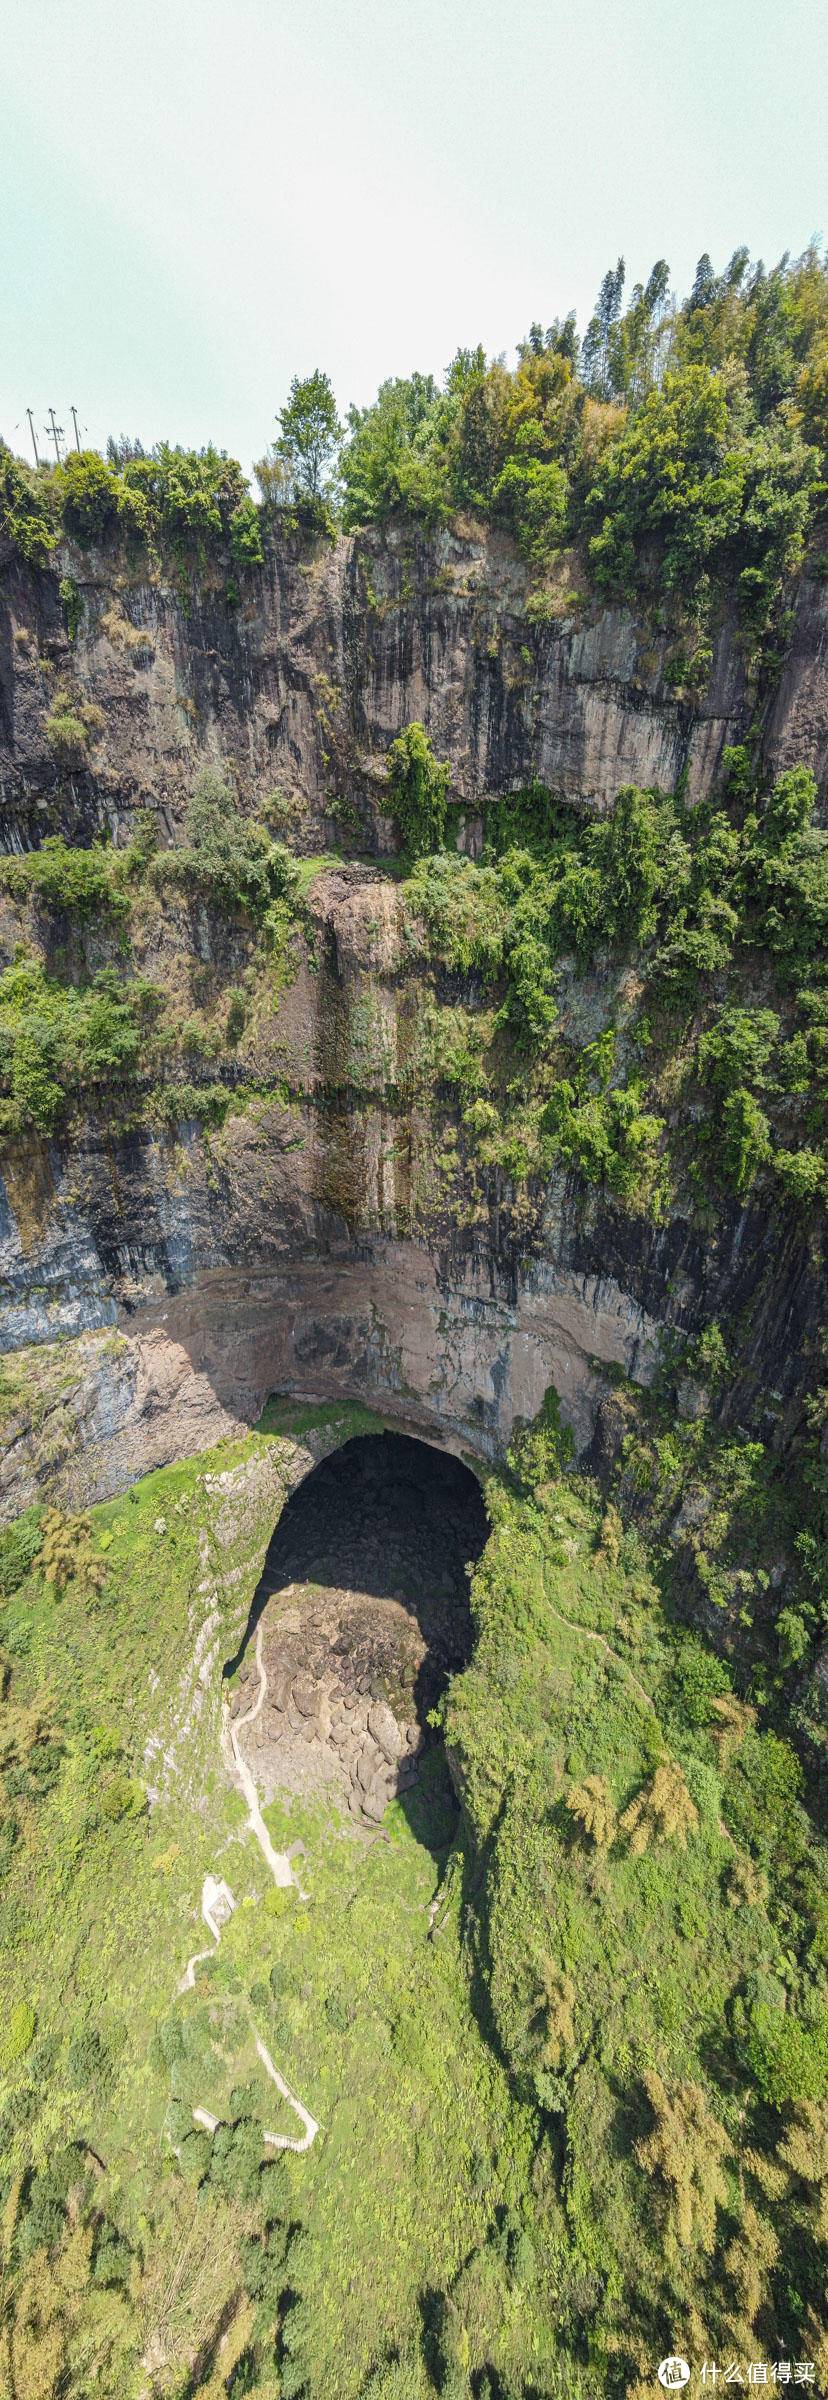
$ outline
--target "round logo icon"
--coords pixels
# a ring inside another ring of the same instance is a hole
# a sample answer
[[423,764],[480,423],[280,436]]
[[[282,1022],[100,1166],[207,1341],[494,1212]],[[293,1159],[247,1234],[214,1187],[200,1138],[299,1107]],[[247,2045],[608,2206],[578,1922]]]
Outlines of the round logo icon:
[[689,2363],[682,2356],[670,2356],[661,2361],[657,2371],[659,2381],[664,2388],[670,2391],[676,2391],[687,2385],[690,2379],[691,2371]]

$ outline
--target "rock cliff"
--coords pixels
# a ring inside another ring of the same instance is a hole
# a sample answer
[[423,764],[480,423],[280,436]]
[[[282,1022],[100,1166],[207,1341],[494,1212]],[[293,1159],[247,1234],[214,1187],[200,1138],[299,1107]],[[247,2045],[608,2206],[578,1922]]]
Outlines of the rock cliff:
[[[412,718],[424,721],[467,815],[465,841],[475,846],[483,804],[537,776],[554,792],[599,811],[610,808],[624,783],[684,789],[691,800],[711,790],[724,747],[759,722],[769,765],[806,762],[823,788],[828,768],[828,594],[824,583],[801,576],[793,600],[789,649],[775,691],[759,695],[748,681],[734,616],[722,615],[707,689],[690,696],[677,687],[666,634],[572,590],[550,598],[545,621],[532,608],[526,572],[506,538],[471,524],[427,537],[399,525],[329,543],[297,538],[269,543],[265,569],[246,571],[238,590],[219,575],[148,580],[116,554],[61,551],[54,569],[36,573],[0,557],[0,838],[4,847],[30,847],[49,831],[125,830],[138,806],[155,810],[164,833],[173,838],[196,770],[205,760],[229,762],[244,802],[260,804],[278,790],[283,823],[304,849],[394,847],[382,806],[388,741]],[[55,692],[67,688],[102,715],[84,764],[59,774],[46,724]],[[71,641],[65,621],[67,589],[73,594]]]

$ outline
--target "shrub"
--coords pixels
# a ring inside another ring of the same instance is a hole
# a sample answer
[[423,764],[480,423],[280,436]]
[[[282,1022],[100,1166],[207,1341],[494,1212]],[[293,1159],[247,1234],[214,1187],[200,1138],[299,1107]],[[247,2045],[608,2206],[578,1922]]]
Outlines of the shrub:
[[391,744],[388,755],[391,810],[400,832],[402,848],[407,857],[413,860],[442,849],[444,843],[447,797],[450,769],[437,761],[423,725],[414,721]]
[[32,891],[49,906],[69,910],[81,918],[104,911],[119,916],[127,912],[129,903],[115,881],[113,854],[100,844],[93,844],[87,849],[71,847],[59,836],[48,836],[38,849],[25,856],[1,861],[0,868],[3,883],[14,896],[24,897]]
[[118,520],[119,480],[105,460],[94,449],[80,452],[70,452],[56,475],[63,520],[67,530],[84,547],[103,538]]
[[759,1170],[771,1157],[772,1147],[769,1122],[755,1098],[747,1089],[743,1088],[730,1093],[723,1107],[721,1125],[721,1165],[724,1173],[741,1198],[747,1195]]
[[236,797],[220,769],[207,767],[198,774],[185,815],[186,851],[162,853],[153,863],[152,871],[161,882],[179,876],[208,888],[227,903],[263,915],[274,900],[292,898],[296,888],[296,871],[285,847],[272,841],[261,826],[240,815]]
[[86,718],[71,702],[67,694],[58,694],[46,718],[44,729],[47,742],[59,767],[68,771],[82,769],[88,762],[89,730]]
[[27,564],[35,567],[47,563],[54,546],[55,530],[49,503],[51,494],[49,478],[34,474],[15,458],[6,443],[0,437],[0,530]]
[[559,1398],[555,1386],[549,1386],[541,1408],[531,1425],[523,1425],[517,1419],[507,1455],[507,1465],[519,1488],[528,1494],[556,1479],[570,1463],[574,1454],[574,1439],[571,1429],[561,1423]]
[[758,2001],[750,2009],[739,2003],[734,2012],[734,2028],[738,2048],[745,2069],[768,2104],[778,2109],[790,2103],[821,2100],[828,2097],[828,2010],[821,2008],[806,2022],[791,2012]]
[[536,458],[513,458],[507,462],[495,483],[492,496],[493,506],[513,529],[518,548],[530,564],[538,570],[546,565],[563,539],[567,517],[568,481],[565,471],[557,461],[543,462]]
[[137,1780],[124,1775],[117,1775],[107,1784],[101,1796],[101,1811],[105,1818],[112,1823],[137,1819],[146,1813],[148,1805],[145,1787]]
[[251,498],[244,498],[235,509],[230,518],[230,546],[233,559],[241,566],[263,566],[264,556],[258,512]]
[[74,642],[83,612],[83,601],[75,576],[68,574],[61,579],[59,587],[59,596],[69,641]]
[[12,2009],[0,2034],[0,2072],[8,2072],[30,2048],[36,2031],[36,2013],[30,2001],[20,2000]]
[[71,1092],[129,1078],[139,1057],[143,1022],[156,997],[152,987],[139,980],[124,998],[116,970],[103,969],[84,992],[51,982],[37,965],[21,959],[0,978],[0,1036],[4,1045],[0,1069],[10,1084],[16,1124],[30,1122],[46,1135],[54,1131]]
[[59,1597],[70,1583],[76,1586],[81,1599],[92,1599],[101,1589],[105,1581],[105,1568],[94,1555],[91,1542],[91,1521],[87,1515],[68,1515],[58,1509],[50,1508],[44,1511],[41,1523],[41,1562],[44,1579]]
[[784,772],[776,781],[765,803],[761,827],[763,839],[773,853],[782,852],[809,824],[817,796],[816,782],[811,770],[801,765]]
[[7,1599],[18,1589],[29,1573],[41,1548],[41,1524],[39,1508],[30,1508],[10,1526],[0,1530],[0,1596]]

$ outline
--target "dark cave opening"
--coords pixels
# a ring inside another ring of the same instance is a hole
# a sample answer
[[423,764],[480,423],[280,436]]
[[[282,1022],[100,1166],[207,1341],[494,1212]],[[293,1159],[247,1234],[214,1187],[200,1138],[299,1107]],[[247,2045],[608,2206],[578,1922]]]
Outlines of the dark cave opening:
[[489,1532],[482,1493],[474,1472],[454,1456],[406,1435],[387,1432],[357,1436],[319,1463],[290,1496],[271,1540],[242,1645],[224,1672],[232,1680],[231,1713],[244,1716],[265,1677],[267,1694],[246,1735],[258,1780],[268,1794],[289,1791],[307,1797],[329,1785],[358,1821],[379,1822],[390,1799],[419,1784],[435,1739],[428,1718],[452,1674],[468,1663],[474,1647],[468,1572],[481,1553]]

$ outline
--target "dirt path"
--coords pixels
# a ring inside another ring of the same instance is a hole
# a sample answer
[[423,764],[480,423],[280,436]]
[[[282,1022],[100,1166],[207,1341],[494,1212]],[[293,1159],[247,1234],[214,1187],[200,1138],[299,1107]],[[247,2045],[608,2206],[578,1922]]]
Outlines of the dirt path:
[[239,1731],[259,1717],[267,1695],[267,1677],[262,1655],[264,1620],[260,1619],[256,1639],[255,1657],[259,1675],[259,1691],[253,1706],[230,1727],[230,1740],[238,1776],[249,1807],[248,1824],[258,1842],[274,1880],[282,1889],[290,1886],[295,1880],[288,1855],[275,1849],[263,1819],[254,1778],[243,1756],[238,1739]]
[[[285,1888],[296,1882],[288,1854],[275,1849],[263,1819],[253,1776],[243,1756],[238,1739],[239,1732],[259,1716],[267,1695],[267,1677],[262,1655],[263,1620],[257,1631],[255,1655],[259,1676],[259,1690],[254,1704],[230,1729],[231,1746],[238,1776],[248,1807],[247,1824],[257,1840],[269,1871],[279,1888]],[[256,2051],[265,2070],[281,2096],[297,2115],[304,2129],[300,2138],[264,2130],[263,2141],[272,2149],[303,2153],[310,2148],[320,2128],[310,2112],[294,2093],[275,2065],[269,2051],[254,2028]],[[201,1951],[190,1959],[178,1988],[180,1993],[194,1986],[197,1964],[213,1955],[213,1951]],[[214,2132],[218,2122],[209,2111],[200,2108],[193,2111],[195,2122]],[[222,1926],[206,1908],[205,1917],[217,1948]]]

